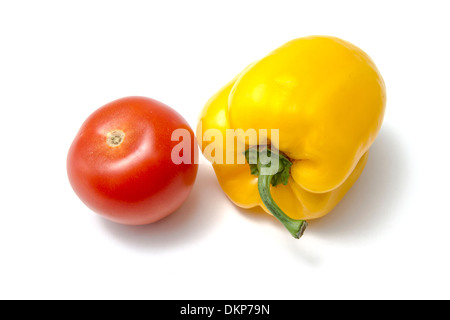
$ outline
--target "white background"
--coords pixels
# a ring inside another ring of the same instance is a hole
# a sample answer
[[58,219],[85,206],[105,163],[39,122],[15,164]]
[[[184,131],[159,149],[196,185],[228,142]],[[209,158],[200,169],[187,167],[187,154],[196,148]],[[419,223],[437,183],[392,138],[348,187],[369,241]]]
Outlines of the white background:
[[[450,98],[450,24],[447,1],[229,1],[0,1],[0,299],[328,299],[448,299],[450,280],[449,140]],[[139,227],[122,226],[104,220],[85,207],[71,189],[66,174],[65,161],[69,146],[84,119],[97,108],[112,100],[129,95],[149,96],[172,106],[195,127],[198,114],[211,95],[248,64],[291,39],[314,34],[333,35],[352,42],[367,52],[378,66],[386,82],[388,99],[385,121],[363,175],[333,212],[321,220],[311,222],[302,239],[295,241],[278,222],[266,214],[239,209],[230,203],[219,187],[209,163],[203,159],[193,192],[180,210],[156,224]]]

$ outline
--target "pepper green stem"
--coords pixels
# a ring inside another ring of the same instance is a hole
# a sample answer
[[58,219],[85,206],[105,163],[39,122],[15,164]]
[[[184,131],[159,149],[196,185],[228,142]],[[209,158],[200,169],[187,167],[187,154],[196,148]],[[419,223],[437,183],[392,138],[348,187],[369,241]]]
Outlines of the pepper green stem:
[[299,220],[293,219],[286,215],[278,206],[273,199],[270,192],[270,186],[271,180],[273,176],[267,175],[259,175],[258,180],[258,188],[260,196],[263,202],[266,207],[286,228],[291,234],[294,238],[299,239],[302,235],[307,226],[307,222],[303,220]]
[[[294,238],[299,239],[302,235],[308,224],[305,220],[299,220],[291,218],[282,211],[273,199],[270,192],[271,185],[275,186],[282,182],[285,186],[288,182],[290,172],[290,168],[292,164],[286,156],[273,152],[269,149],[264,148],[262,149],[249,149],[244,153],[251,169],[251,173],[258,176],[258,190],[261,198],[265,206],[272,214],[276,218],[281,222]],[[274,161],[278,161],[278,169],[274,172],[269,169],[274,165]],[[267,163],[263,163],[264,156],[265,158]],[[270,157],[270,161],[266,160]]]

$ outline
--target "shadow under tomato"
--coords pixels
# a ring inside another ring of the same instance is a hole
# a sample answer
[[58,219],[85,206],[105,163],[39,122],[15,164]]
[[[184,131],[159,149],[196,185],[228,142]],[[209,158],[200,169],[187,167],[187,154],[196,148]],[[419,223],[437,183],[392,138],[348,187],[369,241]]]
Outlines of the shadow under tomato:
[[200,164],[195,184],[189,196],[183,205],[176,211],[167,217],[152,224],[140,226],[130,226],[118,224],[102,218],[98,218],[103,228],[117,239],[126,244],[138,248],[152,250],[163,249],[172,246],[178,246],[201,240],[206,236],[208,232],[212,232],[215,227],[220,221],[221,213],[216,211],[219,204],[226,199],[220,188],[212,168],[209,164]]

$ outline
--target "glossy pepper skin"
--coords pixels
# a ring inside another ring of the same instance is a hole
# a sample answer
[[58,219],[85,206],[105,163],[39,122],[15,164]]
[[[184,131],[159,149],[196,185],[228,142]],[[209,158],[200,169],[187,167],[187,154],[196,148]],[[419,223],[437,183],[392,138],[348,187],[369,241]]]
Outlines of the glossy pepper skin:
[[[220,130],[225,138],[225,129],[267,129],[270,137],[270,129],[279,129],[279,144],[274,146],[291,161],[290,175],[286,185],[270,186],[270,192],[275,202],[286,215],[293,219],[308,220],[322,217],[333,209],[362,173],[367,160],[369,149],[378,134],[384,117],[386,98],[384,81],[374,63],[366,53],[350,43],[334,37],[312,36],[290,41],[249,66],[211,98],[205,106],[199,118],[197,137],[203,152],[211,142],[203,138],[208,129]],[[233,203],[244,208],[260,206],[268,213],[272,213],[263,202],[258,187],[258,177],[251,174],[249,164],[212,164],[221,187]],[[228,147],[224,138],[223,145],[225,155]]]

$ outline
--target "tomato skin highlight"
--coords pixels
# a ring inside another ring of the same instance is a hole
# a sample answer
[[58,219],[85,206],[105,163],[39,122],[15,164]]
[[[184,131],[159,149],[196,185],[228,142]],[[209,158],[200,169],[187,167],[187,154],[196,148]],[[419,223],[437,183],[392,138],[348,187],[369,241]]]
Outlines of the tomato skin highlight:
[[[188,196],[195,181],[198,168],[197,143],[193,132],[186,120],[174,110],[159,101],[143,97],[125,97],[106,104],[91,114],[83,124],[70,147],[67,159],[67,173],[73,189],[80,199],[91,209],[106,218],[118,223],[130,225],[140,225],[152,223],[166,217],[180,207]],[[172,132],[177,129],[186,129],[190,135],[191,159],[190,163],[175,164],[171,158],[172,148],[181,142],[172,140]]]

